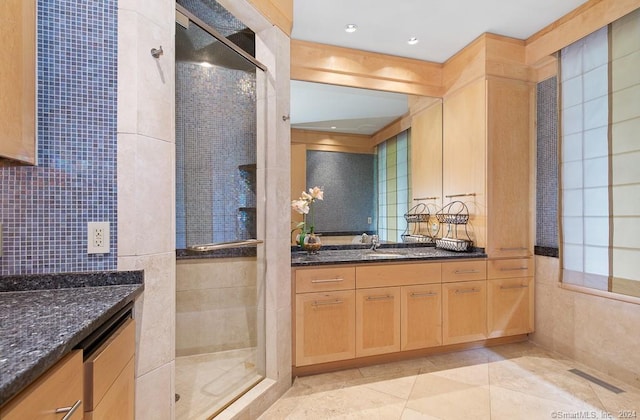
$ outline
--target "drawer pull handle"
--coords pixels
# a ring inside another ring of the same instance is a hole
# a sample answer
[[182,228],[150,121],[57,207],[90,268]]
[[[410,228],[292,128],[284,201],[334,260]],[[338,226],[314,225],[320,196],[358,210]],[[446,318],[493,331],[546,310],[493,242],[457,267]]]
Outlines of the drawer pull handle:
[[460,294],[473,293],[480,292],[480,289],[472,288],[470,289],[456,289],[455,292],[456,294]]
[[475,197],[476,195],[476,193],[457,193],[459,194],[455,194],[445,195],[446,198],[462,197],[471,196]]
[[528,270],[528,267],[516,267],[512,268],[501,268],[500,271],[513,271]]
[[457,270],[453,273],[456,274],[475,274],[480,272],[480,271],[475,269],[472,269],[468,270]]
[[391,295],[386,295],[382,296],[367,296],[366,299],[368,301],[372,301],[389,300],[395,298]]
[[514,247],[512,248],[499,248],[500,251],[513,251],[528,250],[528,248],[526,247]]
[[412,292],[410,295],[410,296],[415,298],[422,297],[429,297],[436,296],[439,294],[435,292],[430,292],[418,293]]
[[503,286],[501,284],[500,289],[504,290],[515,289],[528,288],[528,285],[521,285]]
[[57,408],[55,411],[56,414],[66,413],[66,415],[61,419],[64,420],[69,420],[71,417],[75,412],[81,406],[82,402],[82,400],[78,400],[73,406],[67,407]]
[[335,305],[336,305],[344,303],[344,301],[339,299],[334,299],[336,300],[320,301],[313,301],[312,306]]
[[311,280],[311,283],[330,283],[341,282],[345,280],[342,278],[336,277],[338,278],[330,279],[317,279]]

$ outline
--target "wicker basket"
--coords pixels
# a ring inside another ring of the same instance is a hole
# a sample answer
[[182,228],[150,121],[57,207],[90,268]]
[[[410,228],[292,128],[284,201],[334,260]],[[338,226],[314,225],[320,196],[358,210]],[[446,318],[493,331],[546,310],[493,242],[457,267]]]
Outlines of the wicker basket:
[[458,252],[464,252],[469,251],[473,241],[469,240],[452,238],[439,238],[435,240],[436,244],[436,247],[447,250]]

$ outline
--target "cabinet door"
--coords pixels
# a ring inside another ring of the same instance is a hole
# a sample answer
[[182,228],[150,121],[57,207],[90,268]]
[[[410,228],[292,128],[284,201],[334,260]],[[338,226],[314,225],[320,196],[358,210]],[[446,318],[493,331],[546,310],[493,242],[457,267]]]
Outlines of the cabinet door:
[[355,357],[355,290],[343,291],[296,294],[296,325],[295,332],[296,366],[302,366],[339,360],[349,359]]
[[431,285],[406,286],[401,288],[401,350],[411,350],[442,345],[441,299],[441,284],[433,284]]
[[487,253],[490,257],[502,257],[527,256],[532,254],[531,228],[532,212],[530,194],[530,121],[534,121],[531,112],[532,86],[526,82],[500,79],[489,79],[487,83],[488,133],[488,145],[487,186],[488,190]]
[[[60,419],[73,409],[73,414],[68,418],[77,420],[83,418],[82,400],[83,396],[82,351],[78,350],[73,352],[55,365],[28,387],[0,409],[0,420],[48,419]],[[57,414],[55,410],[64,410]]]
[[356,356],[359,357],[400,351],[400,287],[385,287],[385,288],[356,289]]
[[452,344],[486,339],[487,321],[487,296],[486,281],[468,281],[470,282],[447,283],[443,283],[443,344]]
[[489,338],[528,333],[533,331],[533,301],[534,297],[533,282],[531,277],[489,280],[488,303],[488,320]]
[[4,163],[2,157],[24,163],[35,164],[36,158],[36,124],[35,120],[36,110],[35,82],[36,16],[36,0],[1,0],[0,5],[0,14],[2,21],[0,28],[0,37],[3,41],[3,46],[0,51],[0,121],[0,166]]

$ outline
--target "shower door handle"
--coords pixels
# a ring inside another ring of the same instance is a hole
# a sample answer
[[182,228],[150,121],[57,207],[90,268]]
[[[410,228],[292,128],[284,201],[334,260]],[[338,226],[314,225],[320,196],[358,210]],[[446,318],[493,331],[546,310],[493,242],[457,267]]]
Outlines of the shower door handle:
[[202,252],[206,252],[216,250],[232,248],[250,246],[256,246],[263,243],[263,240],[255,239],[247,239],[249,240],[232,241],[228,242],[224,242],[205,244],[201,244],[189,246],[186,248],[191,251]]

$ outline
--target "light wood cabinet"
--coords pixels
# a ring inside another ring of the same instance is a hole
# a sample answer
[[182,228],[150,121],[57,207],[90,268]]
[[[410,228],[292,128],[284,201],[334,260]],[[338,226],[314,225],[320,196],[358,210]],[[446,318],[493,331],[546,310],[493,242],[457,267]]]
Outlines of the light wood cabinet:
[[442,345],[442,304],[441,283],[436,284],[405,286],[401,287],[401,350],[411,350]]
[[70,419],[79,420],[83,418],[82,401],[83,396],[82,351],[73,352],[65,357],[0,409],[0,420],[49,419],[60,419],[73,410]]
[[447,283],[443,283],[442,287],[443,301],[443,344],[451,344],[481,340],[487,338],[487,293],[486,280],[474,281]]
[[[476,246],[485,248],[490,258],[528,256],[532,254],[532,215],[530,191],[531,122],[533,87],[525,81],[492,77],[482,77],[447,95],[443,103],[443,192],[446,200],[460,200],[466,203],[470,211],[469,231]],[[461,194],[475,194],[471,196],[451,197]]]
[[436,204],[439,209],[442,205],[442,103],[438,102],[414,115],[411,120],[411,171],[412,175],[411,188],[414,198],[420,198],[435,197],[435,199],[424,202]]
[[15,163],[36,164],[36,158],[36,7],[36,0],[3,0],[0,4],[0,38],[3,42],[0,55],[0,125],[0,166]]
[[295,300],[295,358],[296,366],[303,366],[313,364],[355,358],[355,291],[351,290],[341,291],[306,293],[297,294]]
[[488,333],[490,338],[529,333],[534,331],[534,297],[533,264],[532,258],[520,258],[516,259],[494,260],[488,262],[489,273],[488,290],[488,313],[487,317]]
[[381,288],[356,289],[356,357],[367,356],[400,351],[400,287],[381,287]]
[[84,366],[85,385],[84,392],[84,402],[85,420],[107,420],[115,418],[125,420],[134,418],[135,383],[134,364],[135,342],[135,322],[129,318],[116,332],[85,361]]

